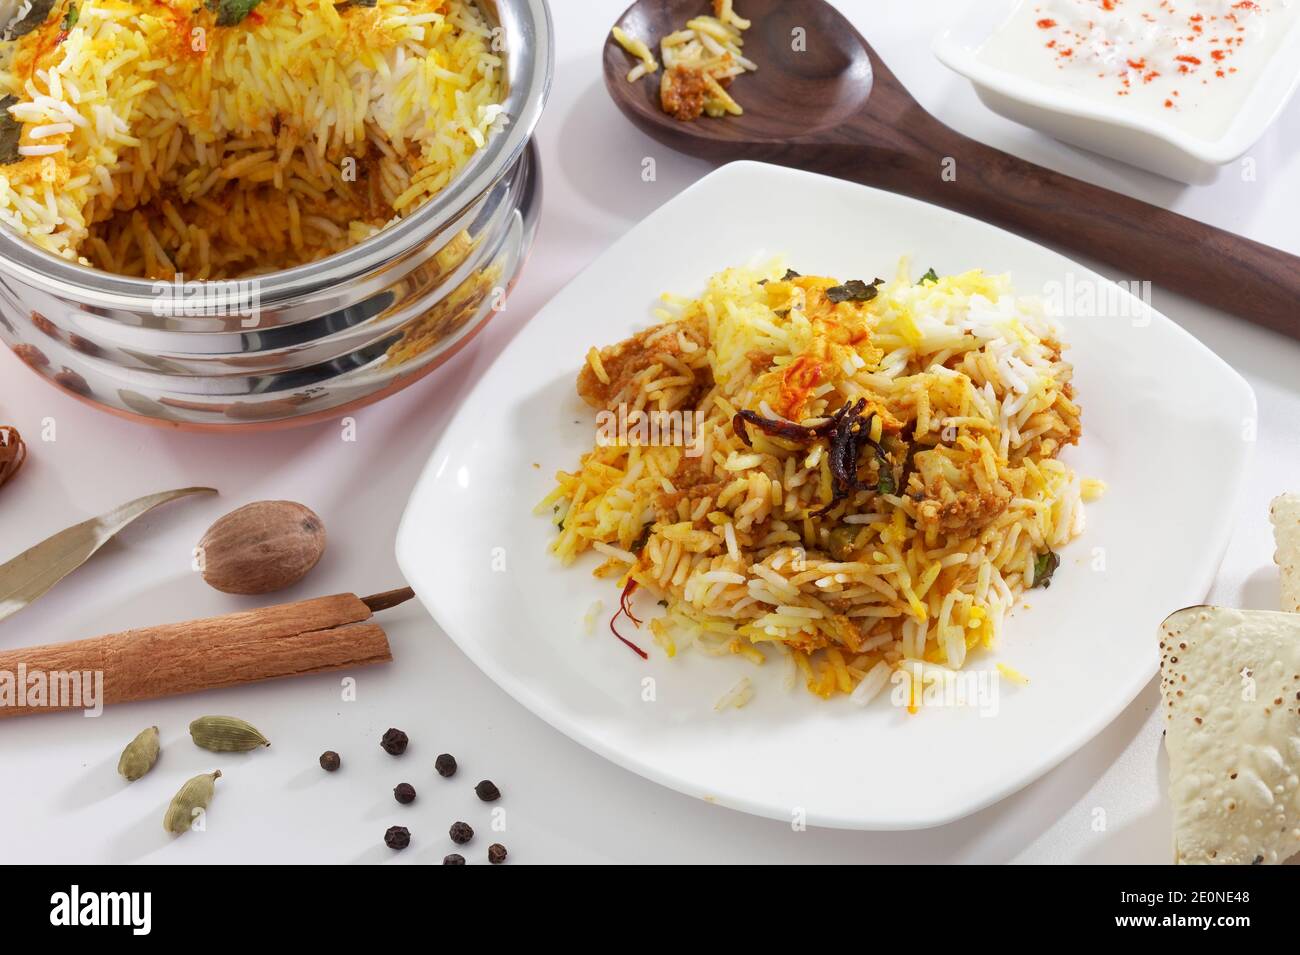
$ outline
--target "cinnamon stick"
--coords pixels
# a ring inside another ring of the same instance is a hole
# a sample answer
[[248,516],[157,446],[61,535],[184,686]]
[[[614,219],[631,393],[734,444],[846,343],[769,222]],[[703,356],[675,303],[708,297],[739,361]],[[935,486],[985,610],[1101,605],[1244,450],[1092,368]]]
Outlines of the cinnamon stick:
[[[341,594],[214,617],[133,630],[78,641],[0,652],[0,718],[89,706],[84,697],[71,703],[66,689],[70,675],[102,674],[102,706],[391,661],[391,651],[383,628],[368,621],[373,611],[366,601],[352,594]],[[41,674],[48,689],[38,702],[27,691],[33,674]],[[375,602],[383,609],[401,602],[398,590]]]

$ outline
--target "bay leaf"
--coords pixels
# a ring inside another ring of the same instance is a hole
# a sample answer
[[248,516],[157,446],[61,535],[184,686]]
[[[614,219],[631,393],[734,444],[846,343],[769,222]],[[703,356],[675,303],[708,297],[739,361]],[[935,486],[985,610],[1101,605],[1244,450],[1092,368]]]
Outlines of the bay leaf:
[[66,576],[83,564],[119,532],[153,508],[179,498],[200,493],[217,493],[214,488],[191,487],[156,493],[128,502],[107,513],[67,528],[15,557],[0,567],[0,621],[19,611],[44,594]]
[[8,39],[17,39],[34,31],[44,24],[55,4],[55,0],[32,0],[29,10],[21,19],[13,20],[4,29]]

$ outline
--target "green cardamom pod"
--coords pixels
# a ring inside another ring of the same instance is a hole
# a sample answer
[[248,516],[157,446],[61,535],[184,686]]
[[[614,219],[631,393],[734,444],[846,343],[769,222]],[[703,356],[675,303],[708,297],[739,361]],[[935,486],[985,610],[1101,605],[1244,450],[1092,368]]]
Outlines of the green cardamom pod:
[[189,727],[192,738],[196,745],[207,750],[219,752],[246,752],[262,746],[270,746],[270,742],[263,734],[250,724],[240,719],[226,716],[205,716],[194,720]]
[[159,731],[157,726],[151,726],[140,732],[123,750],[117,768],[120,775],[130,782],[138,780],[151,770],[158,758],[160,751]]
[[208,774],[201,774],[190,779],[180,789],[169,805],[164,820],[164,829],[174,834],[180,834],[188,831],[192,828],[199,813],[206,810],[215,792],[215,781],[223,774],[218,770]]

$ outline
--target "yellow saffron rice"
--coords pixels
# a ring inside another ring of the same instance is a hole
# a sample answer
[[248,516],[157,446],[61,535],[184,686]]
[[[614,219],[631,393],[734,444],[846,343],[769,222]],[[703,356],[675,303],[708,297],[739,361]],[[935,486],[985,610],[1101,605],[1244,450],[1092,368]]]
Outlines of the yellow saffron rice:
[[[155,278],[227,279],[313,261],[365,239],[442,189],[505,119],[501,114],[503,53],[499,36],[472,0],[233,0],[53,0],[23,0],[0,45],[0,121],[17,138],[0,158],[0,222],[50,252],[118,273]],[[241,21],[224,26],[228,8],[251,7]]]
[[[1084,501],[1102,492],[1100,482],[1080,481],[1058,455],[1080,436],[1080,417],[1059,327],[1036,300],[1015,295],[1007,278],[975,272],[916,280],[903,265],[894,280],[875,283],[798,275],[777,263],[715,274],[699,298],[666,297],[656,325],[615,346],[592,349],[578,379],[578,392],[604,418],[657,412],[661,428],[603,435],[574,471],[558,473],[556,489],[537,508],[557,520],[552,550],[565,563],[593,550],[606,558],[594,573],[649,593],[667,608],[647,623],[656,643],[670,656],[688,645],[709,654],[740,654],[761,663],[772,651],[789,651],[810,690],[823,697],[846,693],[863,703],[884,689],[897,669],[962,667],[972,654],[995,643],[1005,616],[1026,589],[1050,582],[1062,548],[1084,529]],[[838,485],[826,420],[846,407],[858,408],[859,448],[851,489]],[[823,431],[793,439],[779,429],[792,424]],[[677,428],[695,444],[665,440]]]

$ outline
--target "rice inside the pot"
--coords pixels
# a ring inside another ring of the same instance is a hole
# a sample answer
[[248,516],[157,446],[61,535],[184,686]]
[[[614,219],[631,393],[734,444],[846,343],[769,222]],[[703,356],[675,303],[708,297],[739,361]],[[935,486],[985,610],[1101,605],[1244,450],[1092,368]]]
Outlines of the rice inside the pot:
[[242,277],[313,261],[364,240],[444,188],[505,120],[502,35],[471,0],[156,0],[23,0],[0,44],[0,221],[45,250],[116,273],[156,279],[209,279]]

